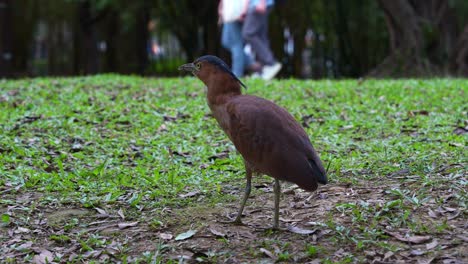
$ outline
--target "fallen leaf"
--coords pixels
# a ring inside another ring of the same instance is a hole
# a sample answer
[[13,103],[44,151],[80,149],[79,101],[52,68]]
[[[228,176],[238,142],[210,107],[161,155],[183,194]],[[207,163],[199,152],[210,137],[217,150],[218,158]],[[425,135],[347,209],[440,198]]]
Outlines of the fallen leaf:
[[261,252],[272,259],[276,259],[275,255],[271,252],[268,250],[264,248],[260,248],[260,252]]
[[106,211],[100,208],[96,207],[94,208],[99,214],[104,215],[108,215]]
[[416,250],[412,250],[410,253],[412,254],[410,255],[419,256],[423,255],[428,252],[424,251],[423,251],[419,249],[414,249]]
[[20,245],[16,248],[17,250],[21,251],[25,250],[30,249],[33,244],[31,241],[27,241],[29,242],[26,242]]
[[387,260],[385,259],[389,258],[395,254],[391,251],[389,251],[385,253],[384,256],[383,260]]
[[183,198],[192,197],[197,195],[201,192],[199,191],[194,191],[184,194],[179,195],[179,197]]
[[462,127],[458,127],[456,128],[455,128],[452,132],[457,135],[463,135],[467,133],[468,131],[466,128]]
[[213,234],[218,237],[226,237],[226,234],[219,231],[213,228],[210,228],[209,231]]
[[315,226],[319,226],[326,227],[328,226],[324,223],[312,221],[311,222],[307,222],[306,225]]
[[433,249],[434,248],[438,245],[438,241],[435,239],[430,243],[426,244],[426,249],[429,250]]
[[315,233],[318,230],[316,229],[311,229],[313,230],[308,229],[304,229],[294,226],[288,226],[288,228],[287,229],[292,232],[297,234],[301,234],[306,235]]
[[295,190],[299,188],[298,186],[293,186],[291,187],[286,189],[281,192],[284,194],[295,194]]
[[159,235],[158,233],[159,237],[165,240],[169,240],[173,238],[173,235],[169,233],[159,233]]
[[466,242],[468,242],[468,236],[461,235],[457,235],[458,238]]
[[140,222],[136,221],[134,222],[129,222],[119,223],[118,225],[119,229],[122,229],[135,226]]
[[435,218],[435,219],[439,217],[439,213],[430,209],[428,210],[428,214],[431,218]]
[[43,250],[39,255],[35,255],[33,258],[33,263],[38,264],[46,264],[52,263],[54,257],[52,253],[51,252],[47,250]]
[[413,110],[408,112],[408,116],[423,115],[429,115],[429,112],[426,110]]
[[443,207],[446,211],[453,212],[454,212],[458,210],[456,208],[446,207],[445,206]]
[[405,237],[397,233],[394,232],[384,231],[391,236],[392,236],[398,240],[405,242],[409,242],[415,244],[420,244],[425,242],[431,239],[431,236],[413,236]]
[[418,262],[416,263],[421,264],[428,264],[432,263],[432,262],[435,258],[436,257],[431,257],[426,259],[420,258],[418,258]]
[[17,233],[29,233],[30,231],[30,229],[21,227],[18,227],[16,231],[14,232]]
[[123,220],[125,220],[125,218],[122,208],[120,208],[117,213],[122,219]]
[[209,161],[213,161],[217,159],[223,159],[229,157],[229,152],[230,154],[229,150],[225,150],[215,155],[208,157],[208,158]]
[[189,231],[182,233],[176,236],[175,240],[178,241],[180,240],[184,240],[189,238],[196,234],[197,231],[195,230],[189,230]]
[[345,252],[343,248],[338,249],[340,250],[334,251],[336,252],[332,255],[337,256],[338,256],[338,257],[344,254]]
[[164,132],[168,131],[167,126],[164,124],[163,124],[156,130],[159,132]]

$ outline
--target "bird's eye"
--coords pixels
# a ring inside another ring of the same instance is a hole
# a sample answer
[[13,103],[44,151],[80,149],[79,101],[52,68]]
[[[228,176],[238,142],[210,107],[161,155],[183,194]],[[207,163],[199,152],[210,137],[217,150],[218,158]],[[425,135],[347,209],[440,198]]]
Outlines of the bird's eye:
[[201,67],[201,63],[200,62],[196,64],[197,69],[200,69]]

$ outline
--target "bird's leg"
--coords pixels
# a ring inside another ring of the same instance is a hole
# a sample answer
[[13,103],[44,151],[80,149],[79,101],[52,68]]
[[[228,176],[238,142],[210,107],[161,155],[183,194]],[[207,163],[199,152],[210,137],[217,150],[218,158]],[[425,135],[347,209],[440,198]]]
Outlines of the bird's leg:
[[275,203],[274,216],[273,229],[279,229],[279,212],[280,194],[281,194],[280,187],[280,180],[275,178],[274,190],[275,198]]
[[242,223],[241,218],[246,202],[249,197],[251,190],[251,185],[252,171],[247,165],[245,166],[246,170],[246,181],[247,179],[244,196],[242,200],[241,201],[239,210],[237,216],[233,222],[234,223],[240,224]]

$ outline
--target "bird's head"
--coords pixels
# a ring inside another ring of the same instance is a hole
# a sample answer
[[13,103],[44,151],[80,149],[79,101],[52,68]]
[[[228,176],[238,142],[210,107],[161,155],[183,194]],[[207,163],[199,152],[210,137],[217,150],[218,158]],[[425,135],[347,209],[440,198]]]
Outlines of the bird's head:
[[246,87],[231,71],[224,61],[217,57],[212,55],[206,55],[196,59],[193,63],[189,63],[182,65],[177,69],[184,71],[190,72],[197,77],[202,81],[209,87],[213,81],[232,81],[236,84]]

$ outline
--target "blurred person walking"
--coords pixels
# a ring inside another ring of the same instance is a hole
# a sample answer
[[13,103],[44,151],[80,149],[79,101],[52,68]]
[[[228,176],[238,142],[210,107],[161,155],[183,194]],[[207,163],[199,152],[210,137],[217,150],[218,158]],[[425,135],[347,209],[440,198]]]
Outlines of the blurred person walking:
[[256,59],[263,64],[262,73],[261,75],[263,79],[268,80],[273,79],[281,69],[282,65],[275,58],[271,50],[268,35],[268,16],[274,4],[274,0],[248,0],[249,2],[242,32],[242,35],[245,40],[251,47],[256,56]]
[[222,31],[221,42],[222,46],[229,50],[231,52],[232,72],[238,77],[243,77],[246,68],[253,72],[260,71],[261,67],[250,55],[245,52],[244,47],[244,41],[242,37],[242,22],[247,10],[248,0],[220,0],[218,8],[219,22],[222,23]]

